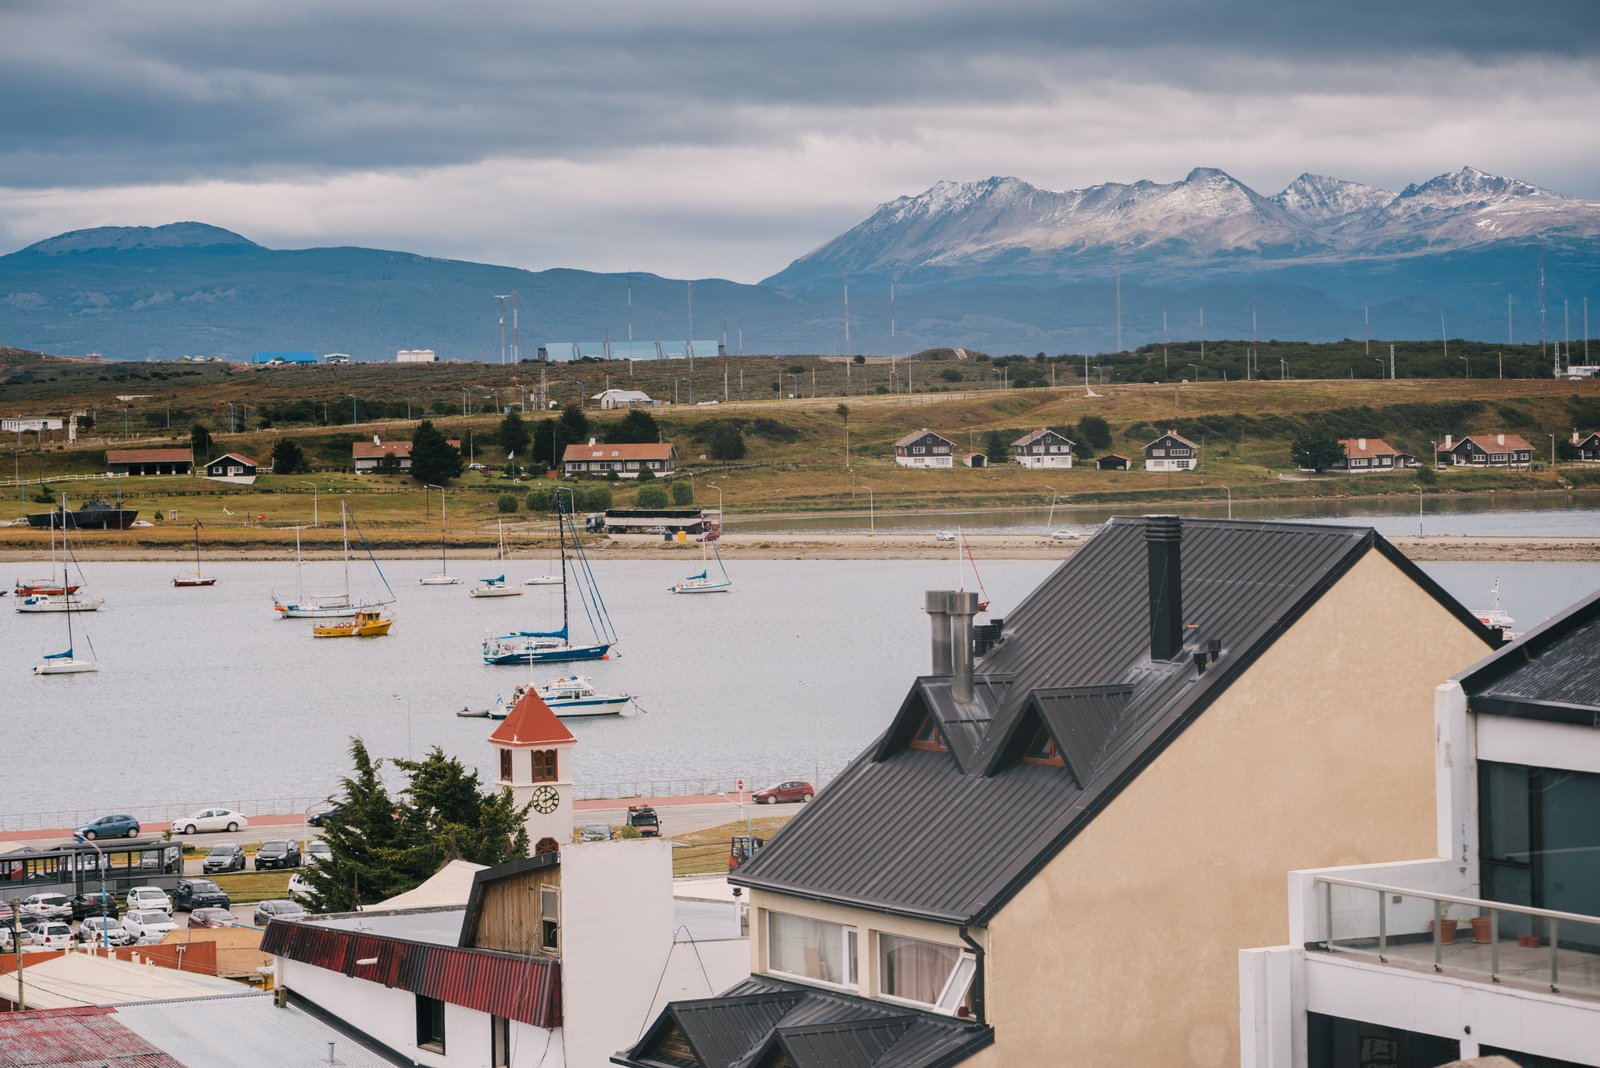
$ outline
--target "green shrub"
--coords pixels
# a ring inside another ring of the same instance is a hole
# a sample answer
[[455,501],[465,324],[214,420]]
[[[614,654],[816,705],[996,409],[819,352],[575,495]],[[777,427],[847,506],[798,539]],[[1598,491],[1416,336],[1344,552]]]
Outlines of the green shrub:
[[513,513],[518,510],[518,500],[513,494],[507,493],[500,495],[497,501],[497,509],[499,513],[506,514]]
[[666,490],[663,486],[655,485],[646,485],[639,488],[636,498],[636,507],[643,509],[661,509],[667,507],[668,501],[668,495]]
[[692,481],[675,480],[670,485],[673,506],[686,507],[694,504],[694,490]]
[[652,469],[645,467],[639,473],[637,481],[643,483],[654,481],[657,477]]

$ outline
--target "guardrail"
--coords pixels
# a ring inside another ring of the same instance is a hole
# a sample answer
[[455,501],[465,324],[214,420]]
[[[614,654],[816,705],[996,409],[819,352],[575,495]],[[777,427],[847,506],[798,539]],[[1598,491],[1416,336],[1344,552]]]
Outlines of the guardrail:
[[31,479],[16,479],[0,481],[0,488],[33,485],[42,485],[47,483],[89,481],[131,477],[124,473],[102,472],[100,473],[70,474]]

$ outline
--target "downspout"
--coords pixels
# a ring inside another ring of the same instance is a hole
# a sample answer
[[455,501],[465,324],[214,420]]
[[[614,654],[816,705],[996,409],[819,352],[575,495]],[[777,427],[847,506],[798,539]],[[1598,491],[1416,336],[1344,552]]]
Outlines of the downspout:
[[972,1000],[976,1021],[981,1026],[987,1026],[985,996],[985,952],[981,945],[971,938],[965,925],[958,927],[959,936],[974,953],[976,961],[972,991]]

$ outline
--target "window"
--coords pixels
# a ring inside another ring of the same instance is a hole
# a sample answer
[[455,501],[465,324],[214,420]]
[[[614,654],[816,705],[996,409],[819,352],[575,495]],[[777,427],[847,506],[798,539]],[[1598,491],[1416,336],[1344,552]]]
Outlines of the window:
[[508,1068],[510,1061],[510,1022],[507,1018],[491,1015],[491,1068]]
[[502,749],[499,751],[500,769],[500,780],[503,782],[511,782],[513,773],[512,766],[512,754],[510,749]]
[[1023,757],[1024,761],[1030,763],[1063,766],[1064,760],[1058,751],[1054,740],[1044,728],[1040,726],[1029,743]]
[[954,1015],[970,1015],[968,996],[976,968],[975,958],[956,947],[897,935],[879,934],[879,991],[884,997],[912,1002]]
[[536,750],[531,752],[532,766],[531,782],[543,782],[554,781],[558,779],[557,761],[557,752],[553,750]]
[[771,912],[768,916],[767,971],[854,989],[858,984],[857,928],[783,913]]
[[914,446],[911,451],[915,454],[923,454],[927,451],[924,446]]
[[912,748],[940,751],[948,751],[940,733],[937,723],[931,713],[924,717],[911,742]]
[[416,998],[416,1043],[419,1048],[441,1053],[445,1053],[445,1003],[440,1000],[418,994]]
[[559,951],[559,907],[560,893],[558,889],[547,887],[540,889],[540,944],[542,949],[552,953]]

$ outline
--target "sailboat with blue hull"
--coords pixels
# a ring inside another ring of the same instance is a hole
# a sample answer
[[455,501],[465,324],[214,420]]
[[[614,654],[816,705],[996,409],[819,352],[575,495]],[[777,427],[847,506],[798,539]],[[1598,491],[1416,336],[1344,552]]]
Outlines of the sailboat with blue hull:
[[[558,515],[558,534],[560,542],[562,599],[562,620],[560,628],[541,631],[527,630],[486,638],[481,649],[484,663],[495,665],[543,663],[606,659],[618,640],[577,533],[573,530],[573,561],[570,568],[565,537],[570,515],[561,511]],[[571,639],[571,609],[570,586],[576,586],[578,598],[592,635],[592,641],[575,645]]]

